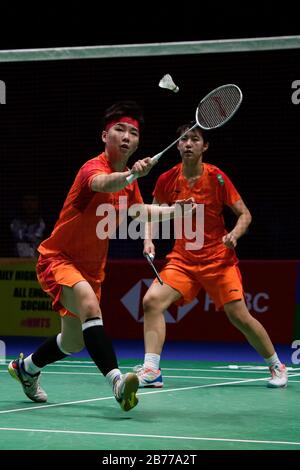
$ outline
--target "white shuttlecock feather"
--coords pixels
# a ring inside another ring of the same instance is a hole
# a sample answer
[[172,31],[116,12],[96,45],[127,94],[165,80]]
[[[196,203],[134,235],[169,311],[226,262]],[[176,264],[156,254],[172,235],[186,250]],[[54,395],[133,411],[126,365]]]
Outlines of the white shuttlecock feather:
[[176,93],[179,91],[179,87],[175,84],[172,78],[169,74],[167,74],[163,76],[159,83],[159,87],[163,88],[168,89]]

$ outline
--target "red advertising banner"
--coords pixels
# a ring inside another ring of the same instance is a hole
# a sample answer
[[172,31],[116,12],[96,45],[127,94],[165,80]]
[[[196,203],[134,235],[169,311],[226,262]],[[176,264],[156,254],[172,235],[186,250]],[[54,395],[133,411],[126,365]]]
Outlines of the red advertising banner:
[[[299,278],[299,261],[241,261],[239,266],[242,274],[246,301],[251,314],[263,324],[269,333],[273,342],[291,344],[294,338],[294,329],[296,324],[297,298],[296,290],[298,281],[298,298],[300,298]],[[0,259],[0,290],[3,313],[0,317],[0,335],[47,336],[59,332],[60,324],[59,315],[51,310],[51,302],[47,295],[41,290],[35,275],[35,261],[28,259]],[[106,278],[102,287],[101,307],[105,326],[110,336],[115,339],[143,339],[143,316],[142,299],[153,279],[153,272],[147,261],[143,260],[110,260],[106,268]],[[216,311],[213,303],[205,292],[201,291],[191,304],[180,307],[173,305],[165,312],[168,340],[189,340],[231,342],[244,341],[244,337],[229,321],[223,311]],[[158,260],[154,262],[158,270],[163,266],[164,262]]]
[[[294,319],[296,307],[296,285],[299,261],[271,261],[241,261],[239,265],[242,275],[246,301],[251,314],[265,326],[274,343],[285,343],[290,344],[293,338]],[[101,305],[106,328],[111,337],[118,339],[141,339],[143,335],[143,318],[142,299],[153,278],[152,270],[145,260],[111,260],[107,266],[107,275],[103,285]],[[167,325],[167,340],[174,340],[231,341],[236,342],[245,340],[243,336],[229,321],[223,311],[216,311],[213,303],[205,292],[201,291],[192,303],[182,307],[172,306],[165,313]],[[162,267],[164,261],[154,261],[158,269]]]

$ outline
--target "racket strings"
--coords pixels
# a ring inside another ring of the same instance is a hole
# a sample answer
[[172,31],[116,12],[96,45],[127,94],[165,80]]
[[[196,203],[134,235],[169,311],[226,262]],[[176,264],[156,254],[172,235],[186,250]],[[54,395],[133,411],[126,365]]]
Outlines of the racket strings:
[[228,121],[238,108],[242,99],[241,91],[236,86],[228,85],[215,90],[200,102],[197,111],[197,120],[201,127],[208,129],[216,128]]

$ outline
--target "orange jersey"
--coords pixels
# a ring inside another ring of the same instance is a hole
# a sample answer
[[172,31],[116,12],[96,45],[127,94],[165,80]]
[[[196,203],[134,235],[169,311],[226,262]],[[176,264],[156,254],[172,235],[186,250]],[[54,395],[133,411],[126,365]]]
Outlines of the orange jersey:
[[[222,243],[222,238],[227,232],[225,228],[224,219],[222,214],[224,205],[231,206],[242,198],[226,174],[214,165],[203,163],[203,173],[191,188],[188,181],[182,174],[182,162],[160,176],[156,184],[153,195],[159,204],[167,203],[172,204],[177,200],[194,197],[196,203],[204,204],[204,243],[201,249],[191,250],[186,249],[185,244],[193,242],[184,237],[184,228],[182,229],[183,237],[176,240],[172,252],[166,257],[169,259],[177,258],[194,263],[208,263],[218,260],[233,263],[237,261],[234,250],[228,248]],[[193,220],[193,232],[196,228],[196,218],[194,215]]]
[[41,255],[48,258],[63,257],[70,261],[83,273],[97,282],[101,282],[104,278],[104,269],[106,262],[109,238],[99,239],[96,232],[97,223],[105,216],[96,215],[98,206],[104,204],[111,204],[118,212],[120,196],[127,197],[127,206],[137,203],[144,203],[136,181],[117,192],[113,193],[95,192],[91,190],[91,183],[94,177],[100,174],[111,174],[113,170],[104,153],[98,156],[86,162],[80,169],[68,194],[57,222],[50,237],[42,242],[38,249]]

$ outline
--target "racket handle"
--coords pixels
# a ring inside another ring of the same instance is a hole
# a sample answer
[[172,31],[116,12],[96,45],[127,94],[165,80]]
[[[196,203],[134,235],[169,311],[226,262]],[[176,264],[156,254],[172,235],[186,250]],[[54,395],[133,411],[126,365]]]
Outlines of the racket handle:
[[[126,179],[127,184],[129,184],[131,183],[138,178],[138,175],[136,174],[130,174]],[[152,164],[156,164],[157,162],[163,154],[165,152],[160,152],[151,158],[151,160]]]
[[151,158],[151,161],[153,164],[158,163],[156,162],[160,159],[164,152],[161,152],[157,154]]
[[148,262],[152,268],[155,275],[161,285],[163,285],[163,281],[162,280],[153,263],[154,257],[152,254],[145,253],[144,255],[146,258]]
[[134,180],[138,178],[138,175],[136,174],[133,174],[129,175],[127,178],[126,176],[126,180],[127,184],[129,184],[133,182]]

